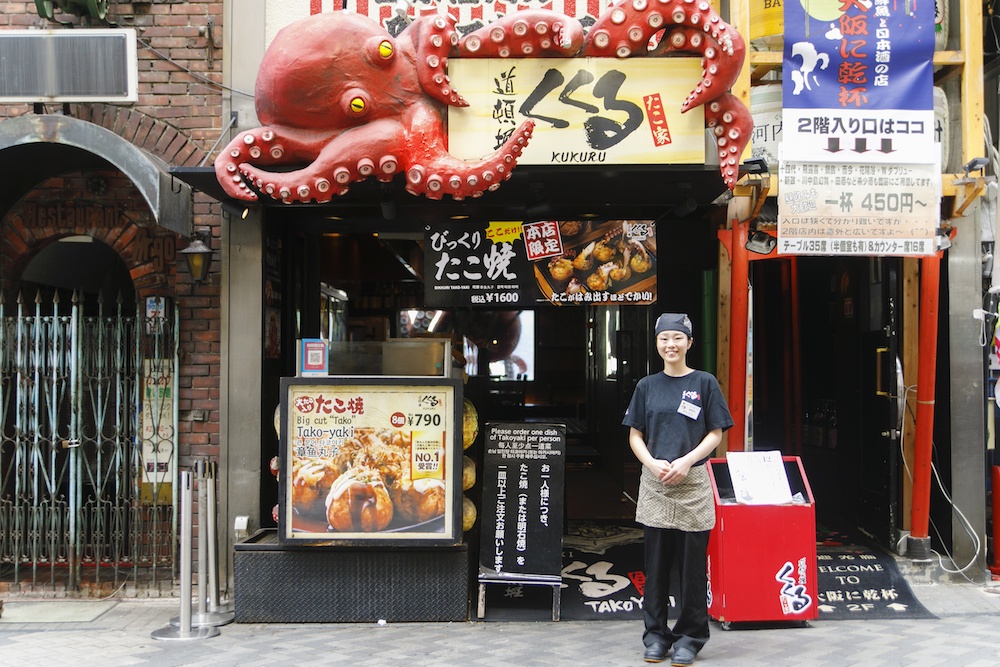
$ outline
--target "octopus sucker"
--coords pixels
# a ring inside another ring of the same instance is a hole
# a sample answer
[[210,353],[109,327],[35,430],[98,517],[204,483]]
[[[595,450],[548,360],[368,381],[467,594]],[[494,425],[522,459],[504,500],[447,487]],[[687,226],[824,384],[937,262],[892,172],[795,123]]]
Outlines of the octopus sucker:
[[340,167],[335,169],[333,173],[334,180],[341,185],[349,183],[352,179],[352,175],[349,169],[345,167]]

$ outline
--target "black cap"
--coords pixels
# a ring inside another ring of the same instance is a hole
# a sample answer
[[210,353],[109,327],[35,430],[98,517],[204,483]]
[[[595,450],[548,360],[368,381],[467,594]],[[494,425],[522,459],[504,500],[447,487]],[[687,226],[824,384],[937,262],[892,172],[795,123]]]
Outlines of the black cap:
[[663,313],[656,320],[654,331],[654,336],[665,331],[678,331],[683,333],[690,337],[692,336],[692,324],[690,318],[684,313]]

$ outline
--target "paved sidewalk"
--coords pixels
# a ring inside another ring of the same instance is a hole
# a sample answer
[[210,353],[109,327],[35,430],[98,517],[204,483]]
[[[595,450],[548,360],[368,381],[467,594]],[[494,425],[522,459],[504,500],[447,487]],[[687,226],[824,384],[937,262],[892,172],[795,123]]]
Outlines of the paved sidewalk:
[[[642,665],[641,624],[635,621],[593,621],[521,623],[477,622],[457,623],[361,624],[229,624],[215,638],[181,641],[152,640],[151,632],[167,625],[180,612],[177,599],[126,600],[87,623],[0,623],[0,663],[3,667],[70,665],[228,666],[340,664],[349,666],[374,665],[434,666],[501,665],[519,666]],[[989,584],[912,584],[915,595],[938,619],[914,620],[814,621],[804,627],[723,630],[713,623],[713,636],[696,663],[705,667],[900,666],[994,667],[1000,663],[1000,587]],[[7,601],[8,608],[29,602],[23,600]]]

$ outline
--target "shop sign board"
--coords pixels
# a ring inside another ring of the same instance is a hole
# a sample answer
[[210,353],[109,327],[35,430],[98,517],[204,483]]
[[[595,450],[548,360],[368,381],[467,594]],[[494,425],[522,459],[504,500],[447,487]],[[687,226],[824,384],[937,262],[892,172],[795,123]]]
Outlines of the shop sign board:
[[449,152],[462,159],[477,160],[501,147],[523,121],[530,119],[536,123],[531,139],[517,163],[524,165],[546,165],[705,164],[704,113],[681,113],[681,104],[702,77],[700,62],[694,58],[536,58],[522,59],[450,58],[448,70],[452,86],[468,101],[470,106],[448,110]]
[[335,377],[281,379],[281,441],[279,487],[279,535],[282,542],[318,545],[453,545],[461,543],[462,399],[460,380],[447,378]]
[[940,149],[936,149],[933,95],[934,3],[849,2],[784,3],[784,29],[782,143],[779,149],[780,182],[778,240],[778,254],[915,256],[935,253],[934,232],[937,226],[940,191]]
[[811,255],[920,256],[936,253],[935,235],[940,213],[940,164],[842,164],[782,161],[780,173],[778,231],[778,254]]
[[565,470],[565,425],[557,423],[519,423],[491,422],[486,425],[480,560],[481,569],[501,575],[523,576],[560,575],[562,570],[562,547]]
[[788,159],[830,162],[927,163],[933,161],[934,120],[933,104],[934,3],[897,3],[881,0],[870,2],[851,0],[843,2],[784,3],[783,139],[795,151]]
[[656,246],[655,223],[649,220],[573,221],[496,221],[486,224],[440,223],[425,227],[425,305],[436,308],[466,307],[521,308],[542,304],[565,305],[648,305],[656,301]]

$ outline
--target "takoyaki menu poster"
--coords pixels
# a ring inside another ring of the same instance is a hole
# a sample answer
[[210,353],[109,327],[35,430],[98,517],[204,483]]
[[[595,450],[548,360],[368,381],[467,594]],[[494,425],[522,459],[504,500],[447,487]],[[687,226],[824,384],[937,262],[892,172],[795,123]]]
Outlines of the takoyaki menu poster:
[[459,380],[428,379],[400,385],[400,378],[332,378],[297,380],[287,378],[283,381],[282,434],[280,533],[285,541],[332,543],[404,542],[455,543],[460,537],[457,511],[460,489],[455,470],[461,473],[460,439],[455,441],[462,402]]
[[512,307],[542,304],[563,305],[649,305],[657,300],[655,222],[648,220],[615,220],[602,222],[587,220],[490,222],[487,226],[471,224],[438,224],[427,228],[425,236],[425,303],[431,307]]
[[486,429],[483,492],[483,523],[481,535],[480,562],[482,567],[500,574],[519,575],[558,575],[562,569],[562,548],[565,463],[565,425],[557,423],[488,423]]

